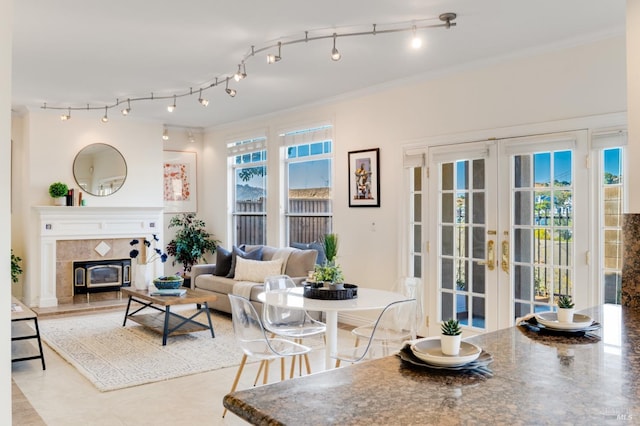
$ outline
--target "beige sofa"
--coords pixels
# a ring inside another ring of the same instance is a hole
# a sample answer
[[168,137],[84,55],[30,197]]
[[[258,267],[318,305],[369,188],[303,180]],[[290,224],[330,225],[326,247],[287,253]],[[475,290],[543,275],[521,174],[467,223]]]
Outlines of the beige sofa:
[[[239,284],[239,280],[221,275],[216,275],[216,264],[197,264],[192,267],[191,276],[191,288],[211,292],[219,297],[216,301],[209,304],[210,308],[231,314],[231,306],[227,295],[234,292],[234,286],[237,294],[239,285],[245,285],[244,291],[250,295],[249,299],[260,313],[262,309],[262,303],[258,301],[257,296],[264,288],[263,281],[243,281]],[[284,259],[281,272],[291,277],[299,285],[307,276],[308,272],[313,270],[317,259],[318,251],[313,249],[303,250],[295,248],[278,248],[270,246],[247,246],[243,246],[245,252],[250,252],[258,248],[262,247],[262,256],[261,261],[272,261],[276,259]],[[220,255],[224,250],[219,249],[217,255],[217,261],[222,263]]]

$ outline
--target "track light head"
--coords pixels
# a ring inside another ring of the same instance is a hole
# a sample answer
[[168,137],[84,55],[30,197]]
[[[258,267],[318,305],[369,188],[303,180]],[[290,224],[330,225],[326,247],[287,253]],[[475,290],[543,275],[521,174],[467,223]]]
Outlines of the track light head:
[[176,95],[174,95],[173,104],[168,106],[167,109],[168,112],[173,112],[175,110],[176,106]]
[[208,106],[209,102],[207,99],[202,98],[202,89],[200,89],[200,93],[198,101],[201,105],[205,107]]
[[103,117],[101,118],[101,122],[103,123],[107,123],[109,121],[108,114],[108,107],[105,106],[105,113]]
[[234,75],[234,79],[237,83],[238,82],[243,79],[247,76],[244,62],[240,63],[242,64],[238,64],[238,69],[236,73]]
[[66,121],[71,119],[71,110],[69,107],[67,114],[62,114],[60,117],[60,118],[62,121]]
[[267,55],[267,63],[270,64],[277,62],[281,60],[281,42],[278,42],[278,55],[272,54]]
[[121,112],[123,116],[127,116],[131,111],[130,102],[129,98],[127,101],[127,107],[121,110]]
[[419,49],[422,45],[422,40],[421,38],[417,36],[416,30],[416,26],[413,26],[412,30],[413,36],[411,43],[412,48],[417,49]]
[[334,61],[338,61],[341,59],[341,55],[339,51],[337,50],[336,45],[336,39],[337,35],[335,32],[333,35],[333,48],[331,52],[331,59]]
[[235,97],[237,93],[238,92],[234,89],[229,88],[229,79],[227,76],[226,82],[226,86],[225,90],[227,94],[231,97]]
[[169,140],[168,130],[166,129],[167,128],[163,129],[162,139],[165,141]]

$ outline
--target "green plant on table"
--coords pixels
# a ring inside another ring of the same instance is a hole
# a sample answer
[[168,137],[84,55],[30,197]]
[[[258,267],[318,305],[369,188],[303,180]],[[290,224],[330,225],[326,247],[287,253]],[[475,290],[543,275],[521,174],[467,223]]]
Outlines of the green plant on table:
[[443,335],[452,336],[456,336],[461,334],[462,332],[461,328],[459,324],[459,321],[454,319],[450,319],[442,323],[441,327],[441,331]]
[[322,282],[341,283],[345,280],[340,266],[333,261],[329,261],[322,265],[315,265],[314,274],[314,278],[316,282]]
[[338,235],[334,233],[325,234],[322,238],[322,242],[324,249],[327,262],[335,261],[337,255],[338,245]]

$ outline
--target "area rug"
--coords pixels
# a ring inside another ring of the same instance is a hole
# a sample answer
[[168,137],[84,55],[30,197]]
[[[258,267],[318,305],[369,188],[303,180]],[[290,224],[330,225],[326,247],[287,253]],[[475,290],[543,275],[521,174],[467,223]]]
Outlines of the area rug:
[[[212,338],[209,330],[169,337],[166,346],[162,346],[162,336],[131,321],[127,321],[126,327],[122,326],[125,311],[49,319],[44,318],[39,321],[41,336],[44,342],[74,367],[101,391],[110,391],[238,365],[241,361],[242,351],[236,344],[230,317],[216,314],[211,315],[216,338]],[[201,314],[197,319],[202,322],[206,322],[206,316]],[[188,315],[195,311],[184,311],[180,314]]]

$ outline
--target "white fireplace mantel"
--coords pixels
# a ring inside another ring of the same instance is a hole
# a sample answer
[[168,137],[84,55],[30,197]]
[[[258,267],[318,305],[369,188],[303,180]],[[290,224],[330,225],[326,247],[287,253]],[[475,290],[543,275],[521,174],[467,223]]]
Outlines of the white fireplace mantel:
[[60,206],[34,206],[33,209],[37,223],[36,248],[34,252],[36,259],[40,259],[39,267],[32,275],[25,293],[31,306],[46,307],[57,306],[56,287],[56,242],[60,240],[75,240],[109,238],[129,238],[157,234],[161,243],[163,231],[163,207],[118,207]]

